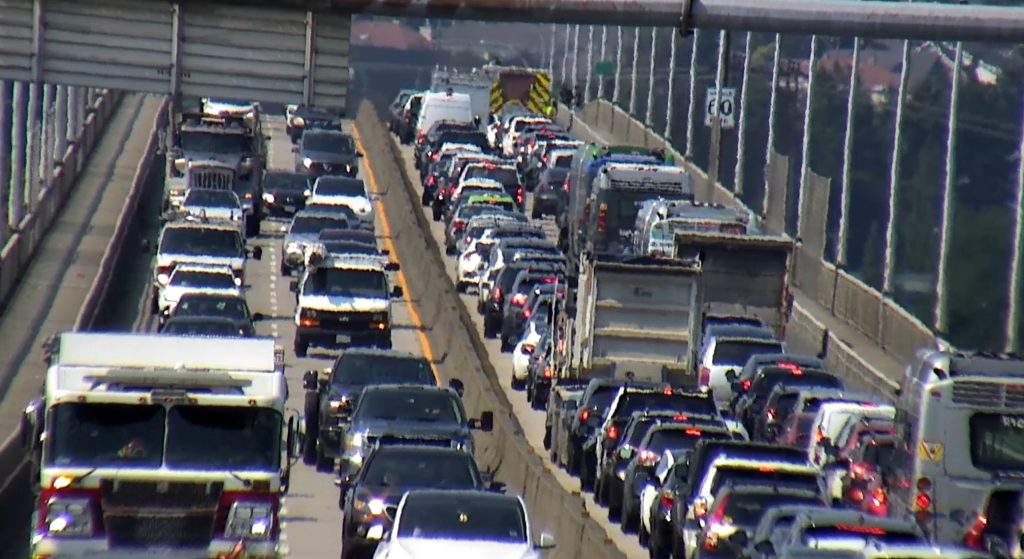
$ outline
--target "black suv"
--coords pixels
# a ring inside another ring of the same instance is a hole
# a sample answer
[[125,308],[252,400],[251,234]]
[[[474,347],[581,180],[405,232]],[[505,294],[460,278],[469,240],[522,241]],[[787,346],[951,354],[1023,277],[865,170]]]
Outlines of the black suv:
[[343,555],[347,559],[372,555],[376,545],[391,527],[391,517],[406,491],[421,489],[503,490],[503,484],[485,482],[472,455],[461,450],[418,445],[398,444],[390,446],[380,446],[369,455],[359,473],[347,488],[340,493],[339,506],[344,512],[341,531]]
[[314,370],[304,373],[306,434],[303,445],[303,460],[308,465],[316,464],[318,471],[330,471],[340,452],[342,438],[363,387],[380,384],[404,384],[433,386],[437,384],[430,362],[424,358],[403,352],[358,348],[352,348],[343,352],[335,362],[332,368],[323,373]]
[[340,131],[312,130],[303,134],[298,145],[292,148],[295,155],[295,172],[305,173],[311,177],[318,177],[324,175],[340,175],[354,177],[358,174],[358,160],[363,154],[357,151],[353,137]]

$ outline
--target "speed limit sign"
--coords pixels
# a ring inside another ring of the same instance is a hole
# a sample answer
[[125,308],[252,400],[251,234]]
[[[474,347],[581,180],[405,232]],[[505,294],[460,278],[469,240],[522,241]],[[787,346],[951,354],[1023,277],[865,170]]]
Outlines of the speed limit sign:
[[716,87],[712,86],[707,88],[705,123],[706,126],[712,126],[716,112],[720,115],[721,121],[721,125],[723,129],[732,129],[735,125],[735,115],[736,107],[735,96],[736,92],[735,88],[722,88],[720,101],[718,98]]

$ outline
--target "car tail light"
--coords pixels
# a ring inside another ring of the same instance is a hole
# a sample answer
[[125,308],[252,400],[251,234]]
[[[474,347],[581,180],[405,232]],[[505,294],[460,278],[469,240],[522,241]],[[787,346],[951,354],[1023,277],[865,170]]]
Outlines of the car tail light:
[[875,516],[887,516],[887,496],[883,488],[876,488],[872,493],[868,508],[869,512]]
[[871,477],[872,470],[870,466],[862,462],[858,462],[851,465],[850,472],[851,479],[866,479]]
[[532,314],[532,312],[530,308],[526,308],[524,307],[522,311],[523,318],[525,319],[529,319]]
[[700,370],[699,381],[699,386],[704,387],[708,387],[710,383],[710,376],[711,372],[709,367],[703,365]]
[[[38,513],[37,530],[55,538],[81,538],[92,537],[103,532],[102,519],[100,508],[100,493],[98,489],[62,489],[45,489],[38,500]],[[63,478],[57,478],[55,484]]]
[[516,187],[516,195],[515,195],[517,203],[521,205],[523,202],[525,194],[525,188],[521,185]]
[[418,145],[422,145],[424,143],[425,139],[425,134],[424,132],[420,132],[417,138],[416,142]]
[[776,410],[773,408],[770,408],[766,409],[766,420],[769,422],[775,422],[776,418]]
[[983,536],[986,529],[988,520],[986,515],[979,514],[964,538],[964,545],[971,549],[981,551],[987,551],[984,542]]
[[610,440],[617,440],[619,435],[619,431],[618,427],[614,426],[608,426],[605,431],[606,437]]
[[638,464],[642,466],[653,466],[657,464],[659,460],[659,455],[651,450],[644,450],[639,453],[637,458]]
[[546,367],[543,372],[543,378],[548,379],[552,379],[553,377],[553,371],[550,367]]
[[850,501],[855,504],[859,504],[863,501],[865,496],[863,490],[858,488],[854,488],[849,491],[848,497]]
[[460,233],[464,230],[466,226],[466,222],[460,220],[456,220],[454,221],[453,222],[453,229],[456,233]]
[[699,429],[694,428],[684,429],[684,434],[688,436],[691,436],[698,437],[702,436],[702,431]]
[[522,349],[523,352],[527,354],[532,354],[535,350],[535,345],[533,344],[523,344]]
[[694,503],[693,507],[695,516],[698,519],[702,519],[707,516],[708,510],[708,503],[706,498],[701,497],[697,499]]
[[434,154],[433,152],[432,159],[433,161],[437,161],[438,160],[440,156],[440,152],[435,152]]
[[591,411],[588,407],[588,409],[585,409],[580,412],[579,417],[580,422],[584,423],[588,422],[588,421],[590,417]]
[[749,390],[752,384],[751,380],[748,379],[741,382],[741,391],[745,393]]
[[265,540],[276,536],[279,532],[278,513],[279,503],[277,494],[259,492],[227,491],[222,494],[218,507],[215,533],[230,539]]
[[797,365],[793,363],[778,363],[778,368],[789,370],[793,375],[798,376],[803,375],[803,370]]
[[607,230],[607,204],[603,203],[599,206],[599,210],[597,220],[597,231],[602,233]]
[[674,497],[673,493],[669,490],[663,489],[660,494],[660,503],[663,508],[667,509],[671,509],[674,504]]
[[491,295],[493,300],[499,303],[503,301],[503,295],[502,291],[500,287],[496,287],[491,291]]
[[526,303],[527,298],[526,294],[518,293],[513,296],[511,300],[511,304],[518,306],[522,306]]
[[563,192],[568,193],[569,191],[569,180],[567,179],[563,182],[562,186]]
[[427,177],[426,184],[429,186],[434,186],[436,183],[436,179],[434,175],[430,175]]

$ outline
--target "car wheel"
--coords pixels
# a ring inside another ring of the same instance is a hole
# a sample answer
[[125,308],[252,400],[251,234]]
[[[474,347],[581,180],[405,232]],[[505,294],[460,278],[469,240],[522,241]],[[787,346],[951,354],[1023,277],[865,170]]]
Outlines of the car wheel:
[[535,219],[539,219],[542,217],[542,213],[537,210],[538,209],[533,209],[531,212],[531,218],[537,220]]
[[543,447],[547,450],[551,450],[551,430],[550,426],[546,426],[544,432],[543,441],[542,439]]
[[315,465],[317,457],[317,445],[319,433],[319,393],[315,391],[307,391],[305,395],[304,410],[306,421],[305,427],[306,431],[303,441],[303,462],[307,465]]
[[152,314],[159,314],[159,297],[158,292],[155,288],[152,293],[151,298],[150,310]]
[[619,521],[621,517],[622,509],[620,504],[611,502],[611,498],[607,499],[608,511],[608,520],[613,523]]
[[430,192],[425,189],[421,196],[421,202],[424,207],[429,205],[431,197]]
[[483,329],[485,338],[492,339],[497,337],[498,332],[493,320],[486,316],[485,315]]
[[434,205],[432,209],[432,217],[435,222],[441,221],[442,214],[442,210],[438,205]]
[[392,342],[390,335],[385,339],[383,339],[378,342],[377,346],[379,349],[390,350],[393,346]]
[[291,267],[286,264],[287,263],[282,262],[280,266],[280,272],[281,276],[286,277],[290,276],[291,274]]
[[334,460],[326,456],[321,446],[319,444],[318,447],[316,457],[316,471],[322,473],[329,473],[333,471],[334,467]]
[[638,532],[639,524],[639,517],[632,509],[632,507],[628,506],[628,502],[624,501],[621,507],[620,516],[621,527],[624,533],[630,534]]
[[520,391],[524,390],[526,384],[525,380],[520,380],[516,379],[514,374],[511,379],[510,385],[513,390]]
[[294,352],[296,356],[302,358],[306,357],[308,352],[309,342],[305,340],[300,337],[296,336],[294,343]]
[[648,547],[650,540],[649,535],[643,527],[642,524],[637,531],[638,535],[638,543],[643,547]]
[[531,408],[539,411],[545,409],[546,402],[540,395],[537,390],[535,385],[532,391]]
[[259,236],[260,230],[260,219],[258,213],[254,213],[246,222],[246,236],[250,238]]
[[555,445],[551,443],[549,451],[549,458],[552,464],[559,467],[559,459]]
[[450,245],[446,243],[445,249],[446,255],[452,256],[457,254],[457,252],[454,245]]
[[465,294],[467,291],[467,285],[461,282],[456,282],[456,291],[461,294]]

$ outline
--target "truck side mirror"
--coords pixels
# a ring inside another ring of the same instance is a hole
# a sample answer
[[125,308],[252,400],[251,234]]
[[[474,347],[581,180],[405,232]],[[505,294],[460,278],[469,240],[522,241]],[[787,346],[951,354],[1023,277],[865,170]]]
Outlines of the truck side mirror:
[[448,386],[458,394],[460,398],[464,396],[465,390],[464,384],[461,380],[457,379],[451,379]]
[[289,290],[293,293],[298,293],[299,289],[298,288],[298,280],[294,280],[290,282],[289,286]]
[[291,151],[293,153],[298,153],[299,151],[299,146],[295,145],[296,146],[292,146]]
[[732,384],[737,382],[738,376],[734,369],[730,369],[725,373],[725,377],[728,382]]
[[485,411],[480,413],[480,418],[472,421],[471,423],[471,427],[484,432],[493,432],[494,420],[493,412],[489,411]]
[[261,260],[262,258],[263,251],[262,247],[256,246],[258,247],[253,247],[251,251],[251,255],[254,260]]
[[394,286],[391,293],[391,297],[394,298],[400,298],[404,296],[404,292],[401,286]]
[[506,490],[506,484],[502,482],[492,481],[488,485],[488,490],[492,492],[505,494]]
[[317,390],[319,386],[318,379],[318,372],[314,370],[309,370],[311,371],[306,371],[303,375],[303,388],[306,390]]
[[400,264],[397,262],[388,262],[384,267],[386,271],[398,271],[400,268]]

